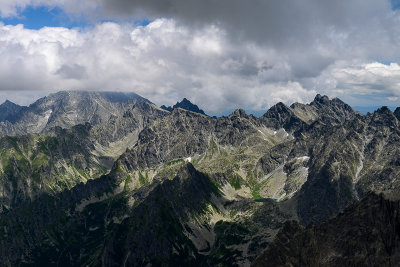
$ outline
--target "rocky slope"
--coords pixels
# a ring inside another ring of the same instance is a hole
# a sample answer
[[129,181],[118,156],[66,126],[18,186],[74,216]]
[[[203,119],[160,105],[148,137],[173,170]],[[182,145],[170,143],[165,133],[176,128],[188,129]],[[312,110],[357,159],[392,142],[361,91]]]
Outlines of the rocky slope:
[[[236,204],[237,211],[245,218],[242,222],[231,218],[227,221],[219,220],[233,203],[225,198],[220,186],[221,177],[212,177],[198,171],[189,163],[182,167],[174,178],[144,186],[135,191],[128,190],[122,177],[116,172],[77,186],[71,190],[52,196],[42,196],[31,203],[19,207],[0,217],[0,255],[3,264],[7,266],[39,264],[56,265],[120,266],[125,264],[131,266],[140,266],[148,264],[159,265],[192,265],[213,266],[217,264],[229,265],[248,264],[250,255],[253,259],[271,237],[267,230],[275,232],[286,217],[276,204],[267,202]],[[245,245],[246,254],[242,255],[241,246]],[[246,215],[251,208],[254,212]]]
[[0,122],[8,121],[12,123],[14,123],[16,118],[18,117],[18,115],[25,107],[20,106],[8,100],[7,100],[2,104],[0,106]]
[[[142,129],[157,118],[167,115],[166,112],[134,94],[94,93],[73,92],[69,93],[62,92],[38,101],[29,108],[27,117],[22,113],[21,117],[14,125],[18,125],[31,118],[31,114],[38,111],[38,107],[51,107],[55,115],[49,120],[44,129],[47,134],[28,134],[17,136],[6,136],[0,137],[1,148],[0,177],[0,212],[11,208],[24,201],[31,201],[42,193],[53,194],[73,187],[81,182],[96,178],[110,170],[115,159],[128,148],[135,144]],[[67,120],[68,114],[61,111],[69,109],[77,114],[82,105],[89,105],[82,114],[74,116],[74,120]],[[86,122],[72,127],[74,123]],[[59,124],[68,127],[55,126]],[[91,108],[93,113],[89,116]],[[111,104],[115,109],[110,108]]]
[[298,195],[299,202],[299,215],[304,223],[317,222],[328,218],[336,214],[353,201],[358,199],[371,190],[375,192],[384,192],[388,195],[398,193],[400,189],[399,182],[398,154],[400,135],[398,126],[399,122],[390,110],[383,108],[365,117],[356,119],[335,127],[314,125],[309,132],[310,136],[305,138],[310,143],[306,145],[310,152],[309,176],[301,191]]
[[[102,95],[106,102],[105,109],[112,109],[115,114],[105,112],[99,107],[99,118],[82,125],[54,127],[48,122],[41,133],[0,139],[3,143],[1,169],[3,212],[0,216],[0,260],[9,266],[42,263],[97,266],[147,265],[249,266],[259,253],[271,243],[286,220],[295,220],[299,223],[288,223],[292,230],[302,234],[303,226],[313,223],[318,227],[321,222],[334,218],[348,206],[364,198],[371,198],[370,191],[384,193],[386,197],[396,198],[400,191],[399,172],[400,138],[398,112],[393,113],[384,107],[364,117],[342,101],[318,95],[311,104],[275,105],[259,119],[239,109],[227,117],[214,118],[177,107],[170,112],[159,109],[147,101],[106,96]],[[67,119],[61,110],[54,125],[62,122],[81,123]],[[374,254],[374,261],[382,255]],[[372,229],[380,224],[371,224]],[[23,121],[22,117],[14,126]]]
[[377,195],[370,192],[365,198],[346,209],[336,217],[319,225],[312,226],[305,228],[295,221],[286,222],[274,241],[254,262],[251,266],[377,266],[399,266],[400,258],[400,200],[393,201],[385,199],[383,195]]
[[89,152],[94,149],[92,144],[86,141],[89,130],[86,126],[76,126],[70,130],[57,129],[57,134],[53,136],[46,136],[33,134],[17,137],[10,137],[8,136],[0,137],[1,154],[0,169],[0,212],[4,212],[13,207],[17,206],[23,202],[32,200],[42,193],[54,193],[59,192],[65,189],[70,189],[81,182],[85,182],[93,177],[98,177],[109,169],[113,159],[108,157],[98,157]]

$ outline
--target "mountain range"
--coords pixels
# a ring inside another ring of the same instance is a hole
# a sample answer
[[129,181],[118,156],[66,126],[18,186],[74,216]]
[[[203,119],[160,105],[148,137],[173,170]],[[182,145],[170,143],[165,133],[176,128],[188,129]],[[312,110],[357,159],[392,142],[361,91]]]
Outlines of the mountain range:
[[400,260],[400,218],[399,214],[400,184],[400,107],[394,113],[385,106],[367,115],[361,114],[339,99],[319,95],[309,104],[295,103],[289,106],[279,102],[258,118],[239,109],[228,116],[210,117],[186,99],[171,108],[157,106],[136,94],[74,91],[56,93],[40,99],[28,107],[22,107],[7,101],[0,106],[0,261],[6,266],[211,266],[396,266]]

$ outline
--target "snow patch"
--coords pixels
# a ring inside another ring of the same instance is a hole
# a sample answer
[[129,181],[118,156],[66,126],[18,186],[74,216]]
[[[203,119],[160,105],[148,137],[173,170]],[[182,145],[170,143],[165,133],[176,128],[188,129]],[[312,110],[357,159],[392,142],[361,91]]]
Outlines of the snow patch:
[[37,124],[36,127],[36,132],[39,132],[43,130],[46,126],[51,115],[53,111],[50,109],[51,110],[47,110],[42,117],[38,118]]
[[308,156],[301,156],[303,157],[298,157],[299,160],[303,161],[307,161],[311,158]]

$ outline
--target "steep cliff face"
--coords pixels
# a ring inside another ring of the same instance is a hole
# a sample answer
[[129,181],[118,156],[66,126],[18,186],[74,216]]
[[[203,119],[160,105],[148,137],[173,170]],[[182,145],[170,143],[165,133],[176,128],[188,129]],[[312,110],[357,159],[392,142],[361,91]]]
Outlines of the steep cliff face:
[[399,192],[398,150],[400,137],[397,119],[389,109],[383,109],[365,117],[356,119],[334,127],[313,125],[308,131],[307,146],[310,152],[310,157],[309,175],[307,180],[298,196],[299,202],[299,214],[305,224],[312,222],[316,222],[326,219],[335,214],[354,200],[358,199],[371,190],[375,192],[384,192],[388,194]]
[[385,199],[384,195],[378,195],[370,193],[359,202],[352,205],[334,218],[321,224],[305,228],[295,221],[286,222],[274,241],[254,262],[251,266],[398,266],[400,255],[400,202]]

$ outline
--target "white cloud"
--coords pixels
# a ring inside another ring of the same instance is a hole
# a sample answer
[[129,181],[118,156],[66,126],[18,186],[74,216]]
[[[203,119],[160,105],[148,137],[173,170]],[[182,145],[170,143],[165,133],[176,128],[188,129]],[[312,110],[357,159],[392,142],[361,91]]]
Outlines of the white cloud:
[[19,9],[29,6],[45,5],[51,8],[56,6],[73,15],[84,15],[91,19],[129,17],[133,15],[155,19],[149,25],[137,27],[122,23],[99,23],[86,29],[46,28],[38,30],[29,30],[20,26],[7,26],[0,23],[0,90],[46,90],[77,89],[135,91],[158,104],[171,104],[184,97],[189,98],[211,113],[239,107],[263,109],[277,102],[310,101],[317,92],[352,100],[350,96],[374,94],[382,94],[384,101],[393,101],[400,96],[400,67],[396,62],[386,66],[376,61],[390,62],[400,58],[400,18],[398,12],[391,10],[389,1],[373,0],[330,1],[306,0],[301,3],[295,0],[283,1],[269,1],[253,0],[246,2],[238,0],[231,1],[155,0],[113,0],[68,0],[5,0],[0,3],[0,15],[5,16],[16,16]]
[[[204,107],[209,112],[217,112],[242,106],[248,106],[257,109],[265,108],[279,100],[309,100],[315,92],[309,93],[298,84],[278,80],[266,83],[268,72],[279,73],[280,65],[275,65],[273,70],[266,66],[265,62],[271,53],[264,54],[252,46],[245,48],[229,44],[221,30],[213,26],[192,33],[188,28],[176,25],[173,20],[159,19],[145,26],[134,27],[130,25],[121,25],[114,23],[102,23],[84,30],[45,27],[39,30],[25,29],[22,25],[10,26],[0,25],[0,90],[53,90],[72,89],[135,91],[159,104],[172,104],[180,98],[187,97]],[[275,92],[278,86],[280,92]]]
[[343,68],[334,68],[331,72],[332,76],[336,79],[337,83],[336,87],[349,90],[353,93],[361,94],[382,93],[391,93],[400,97],[400,66],[396,63],[391,63],[389,66],[381,63],[375,62],[374,63],[364,64],[356,66],[352,66]]

